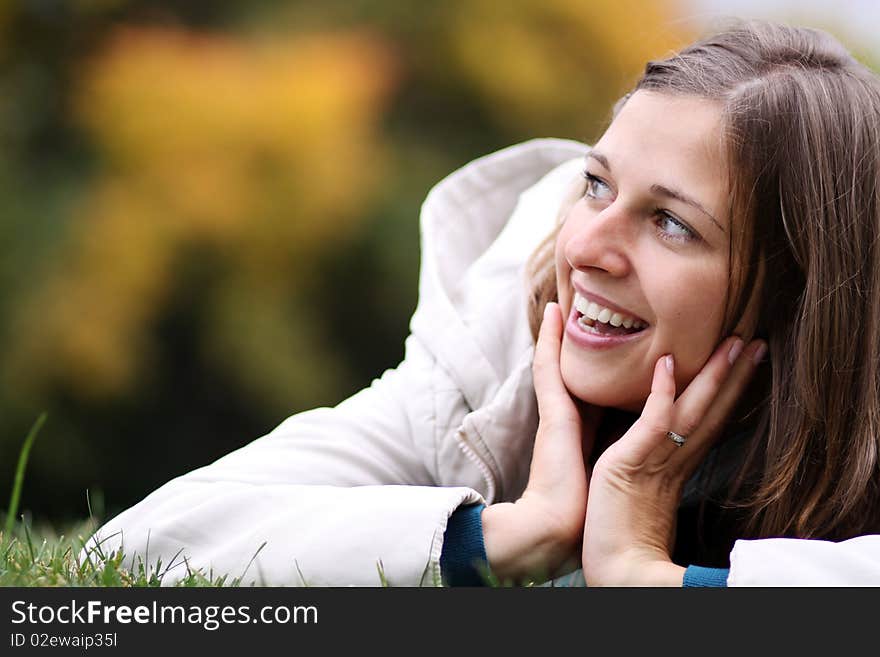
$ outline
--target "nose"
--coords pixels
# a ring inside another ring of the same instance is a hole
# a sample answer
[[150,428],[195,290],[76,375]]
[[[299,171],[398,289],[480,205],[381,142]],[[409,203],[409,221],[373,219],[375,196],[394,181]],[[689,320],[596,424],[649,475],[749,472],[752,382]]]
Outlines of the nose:
[[566,219],[564,230],[567,239],[563,247],[565,257],[572,268],[578,270],[598,269],[604,271],[615,277],[625,277],[631,270],[632,239],[629,217],[619,202],[615,201],[598,213],[588,208],[584,202],[580,202],[573,206]]

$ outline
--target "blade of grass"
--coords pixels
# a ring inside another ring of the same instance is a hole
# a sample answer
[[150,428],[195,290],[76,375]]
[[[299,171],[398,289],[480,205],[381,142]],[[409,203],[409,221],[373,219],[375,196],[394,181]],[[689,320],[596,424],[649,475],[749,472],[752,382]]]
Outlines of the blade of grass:
[[300,567],[297,560],[295,559],[294,558],[294,563],[297,571],[302,582],[304,587],[308,587],[310,586],[306,580]]
[[242,581],[247,571],[256,559],[260,552],[264,549],[268,542],[269,541],[264,541],[258,548],[252,557],[242,573],[237,579],[233,580],[233,582],[238,582]]
[[26,541],[26,545],[27,545],[31,560],[31,566],[36,565],[36,557],[34,552],[32,539],[27,522],[22,525],[25,531]]
[[386,588],[391,587],[386,577],[384,569],[384,565],[381,559],[376,562],[379,577],[380,581],[382,587]]
[[46,419],[47,413],[43,412],[35,422],[27,436],[20,452],[18,463],[16,469],[9,507],[7,513],[5,528],[5,533],[10,536],[14,527],[20,499],[21,489],[23,485],[24,474],[30,450],[36,436]]

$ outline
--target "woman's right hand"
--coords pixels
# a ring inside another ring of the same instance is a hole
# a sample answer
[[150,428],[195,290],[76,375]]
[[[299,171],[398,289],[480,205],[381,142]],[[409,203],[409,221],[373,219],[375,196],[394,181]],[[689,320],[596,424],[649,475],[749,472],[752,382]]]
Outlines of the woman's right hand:
[[565,388],[560,371],[560,355],[564,323],[560,308],[557,303],[548,303],[545,309],[534,356],[533,375],[540,419],[533,450],[528,484],[522,496],[514,503],[496,503],[484,509],[481,516],[486,553],[492,574],[503,582],[549,579],[579,567],[589,478],[588,458],[592,450],[602,409],[591,405],[582,411]]

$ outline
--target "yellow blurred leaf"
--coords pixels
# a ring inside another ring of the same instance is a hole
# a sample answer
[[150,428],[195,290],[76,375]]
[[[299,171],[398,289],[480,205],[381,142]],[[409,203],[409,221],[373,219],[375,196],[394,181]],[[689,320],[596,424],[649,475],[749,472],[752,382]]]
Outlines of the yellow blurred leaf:
[[649,0],[552,0],[472,0],[456,4],[457,13],[449,32],[451,48],[462,71],[484,101],[486,110],[502,125],[512,132],[532,136],[554,136],[592,139],[600,125],[610,114],[610,105],[633,84],[649,59],[657,58],[690,41],[694,35],[673,18],[680,14],[678,3]]
[[[81,69],[73,105],[102,159],[100,172],[72,218],[69,241],[43,287],[20,312],[13,325],[15,354],[5,368],[7,376],[21,377],[31,389],[56,380],[83,398],[124,394],[143,373],[153,349],[152,325],[168,301],[182,257],[194,246],[213,250],[224,263],[225,277],[210,281],[204,297],[223,296],[223,285],[239,291],[245,281],[257,290],[273,289],[280,299],[292,299],[323,250],[334,246],[353,230],[383,173],[385,156],[377,126],[395,75],[391,59],[381,41],[360,33],[311,35],[272,41],[163,29],[124,29],[118,30],[105,48]],[[296,331],[285,312],[256,317],[243,308],[240,313],[220,313],[202,328],[206,340],[222,341],[225,349],[214,354],[234,366],[243,380],[258,381],[270,359],[246,357],[254,352],[254,333],[282,342]],[[275,368],[297,368],[297,362],[274,362]],[[299,347],[320,360],[319,347]]]

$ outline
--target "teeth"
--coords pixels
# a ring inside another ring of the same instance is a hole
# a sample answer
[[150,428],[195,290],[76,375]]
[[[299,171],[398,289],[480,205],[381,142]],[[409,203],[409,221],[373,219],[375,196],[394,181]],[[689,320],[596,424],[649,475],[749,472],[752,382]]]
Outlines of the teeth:
[[622,314],[589,301],[587,299],[576,293],[574,297],[574,305],[578,312],[590,319],[605,323],[609,323],[613,326],[618,327],[622,325],[627,329],[632,328],[640,329],[646,327],[646,323],[629,316]]

